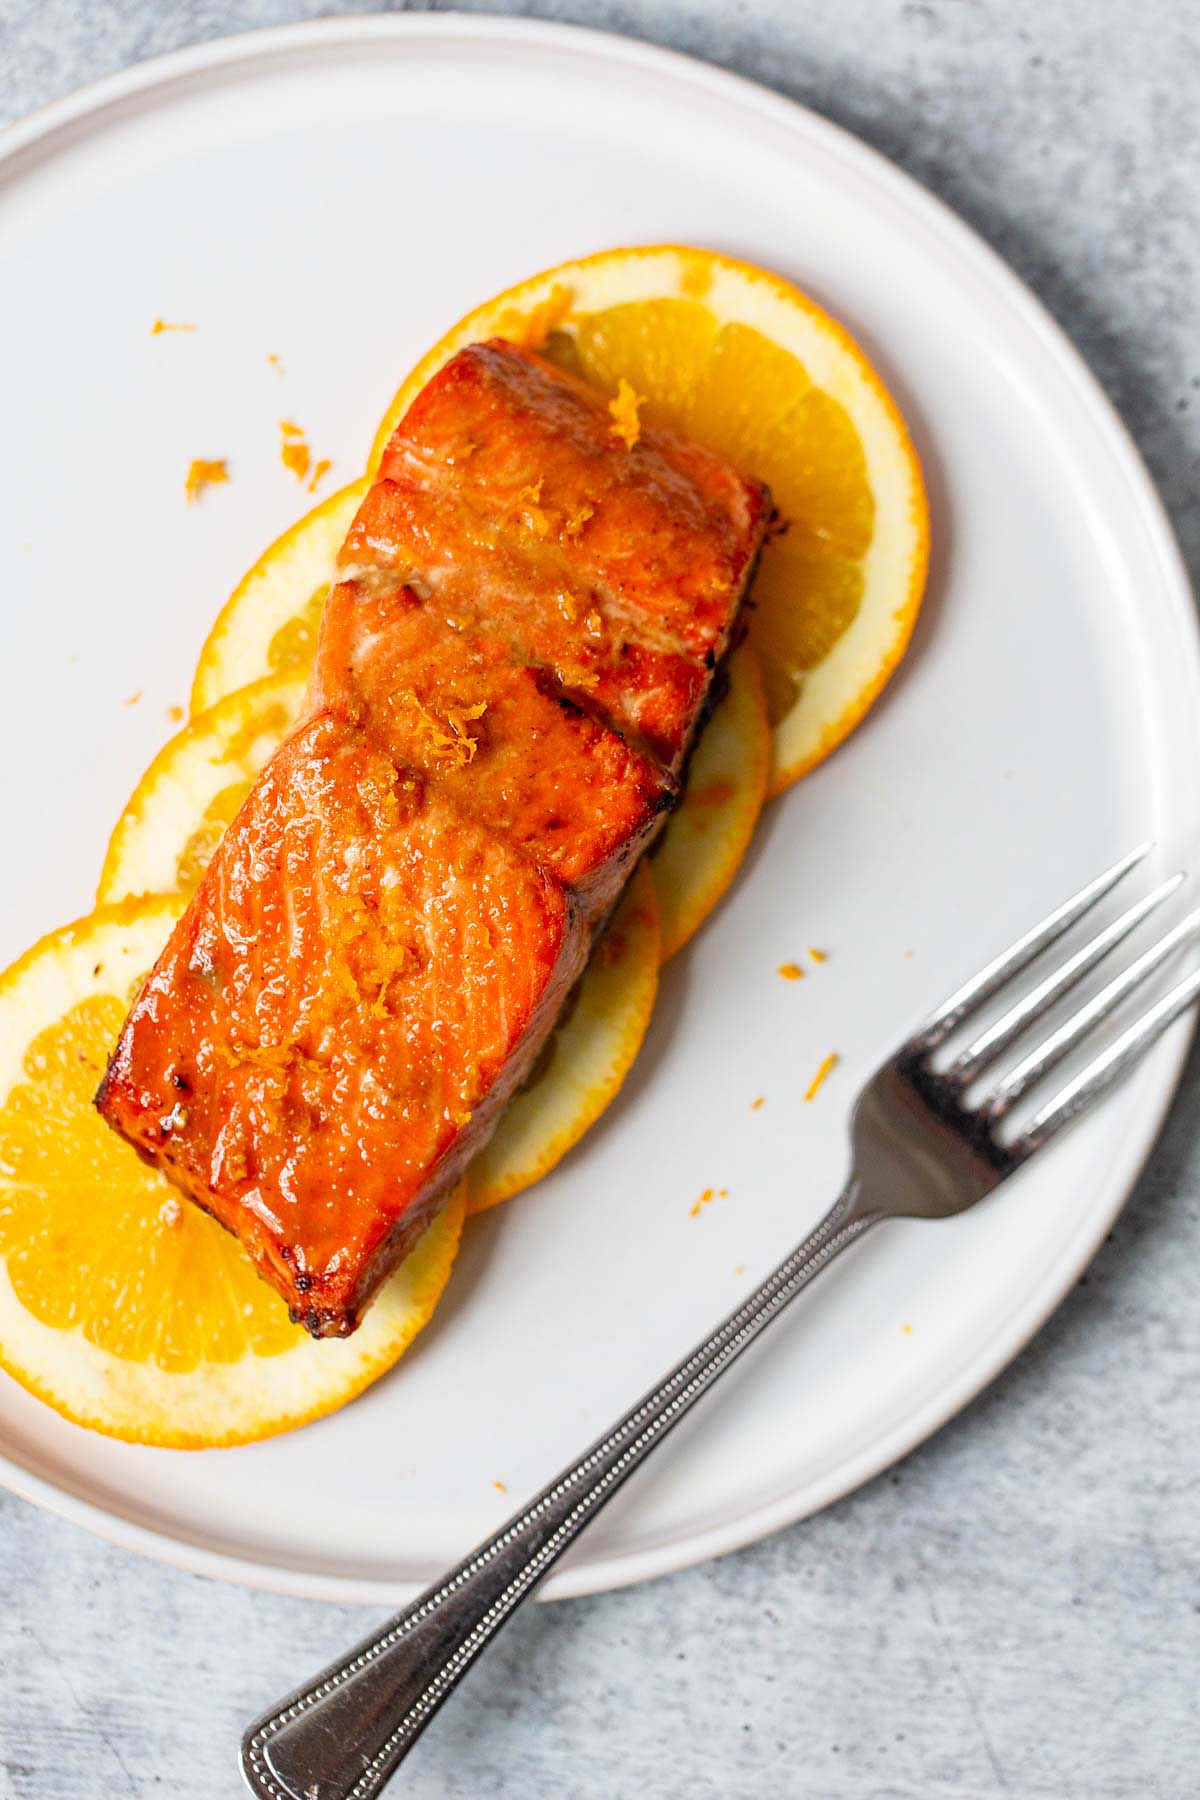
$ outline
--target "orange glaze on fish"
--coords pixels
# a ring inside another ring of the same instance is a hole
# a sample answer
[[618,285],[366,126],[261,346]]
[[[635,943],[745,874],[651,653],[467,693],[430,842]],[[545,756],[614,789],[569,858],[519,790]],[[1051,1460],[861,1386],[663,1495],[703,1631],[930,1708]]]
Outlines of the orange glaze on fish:
[[631,449],[613,434],[608,407],[593,391],[530,353],[494,341],[459,352],[424,388],[395,432],[341,556],[346,572],[397,574],[407,565],[419,569],[444,615],[498,636],[512,654],[548,668],[566,692],[585,695],[620,727],[645,738],[664,762],[677,765],[687,749],[713,666],[724,653],[737,610],[730,602],[743,584],[769,510],[765,491],[698,446],[646,427]]
[[315,707],[353,723],[365,719],[397,764],[421,772],[465,812],[524,848],[571,888],[589,920],[608,909],[675,795],[675,785],[661,768],[563,696],[542,669],[512,661],[494,637],[452,627],[436,606],[421,601],[407,585],[376,593],[355,582],[336,584],[326,603],[321,643],[310,698]]
[[236,1235],[315,1335],[351,1331],[375,1288],[412,1245],[532,1064],[588,954],[592,934],[665,816],[769,515],[766,492],[703,451],[645,428],[631,448],[613,433],[605,400],[530,354],[498,341],[462,351],[427,385],[400,426],[348,538],[326,610],[305,720],[261,774],[127,1020],[97,1100],[105,1118]]

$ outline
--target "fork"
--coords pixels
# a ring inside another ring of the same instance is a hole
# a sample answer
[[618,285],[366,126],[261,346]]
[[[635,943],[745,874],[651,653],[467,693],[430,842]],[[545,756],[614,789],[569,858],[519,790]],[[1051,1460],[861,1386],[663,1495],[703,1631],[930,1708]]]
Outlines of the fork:
[[942,1219],[963,1212],[991,1193],[1093,1105],[1200,994],[1200,968],[1185,976],[1116,1036],[1014,1135],[1001,1132],[1011,1110],[1180,947],[1200,931],[1200,907],[1192,911],[1009,1068],[979,1099],[969,1095],[983,1073],[1181,885],[1183,873],[1171,876],[1062,961],[939,1068],[934,1057],[950,1037],[1067,931],[1146,856],[1149,844],[1140,846],[1092,881],[955,992],[873,1076],[859,1095],[851,1120],[852,1165],[845,1188],[820,1223],[721,1325],[611,1429],[492,1536],[383,1628],[251,1726],[242,1742],[241,1764],[246,1783],[260,1800],[373,1800],[469,1667],[581,1532],[669,1430],[801,1291],[845,1249],[886,1218]]

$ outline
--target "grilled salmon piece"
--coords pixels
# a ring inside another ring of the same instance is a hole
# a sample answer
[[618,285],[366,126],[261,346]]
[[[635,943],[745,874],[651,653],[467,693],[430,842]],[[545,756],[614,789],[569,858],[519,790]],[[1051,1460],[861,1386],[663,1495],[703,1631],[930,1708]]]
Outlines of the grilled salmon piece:
[[457,629],[408,586],[373,593],[358,582],[336,584],[326,602],[309,706],[370,727],[398,764],[422,772],[462,810],[521,846],[569,887],[587,920],[597,919],[613,904],[638,857],[656,834],[676,796],[676,783],[656,764],[560,693],[544,670],[512,662],[503,647],[490,635]]
[[540,550],[497,531],[493,544],[480,543],[476,518],[455,497],[381,478],[364,499],[341,554],[342,572],[361,588],[379,595],[415,581],[450,630],[493,641],[507,660],[539,666],[560,693],[613,727],[674,775],[681,771],[713,670],[670,642],[634,636],[625,620],[612,614],[602,595],[577,577],[550,549]]
[[325,715],[301,727],[274,757],[228,832],[123,1029],[98,1099],[105,1118],[236,1235],[315,1336],[351,1331],[378,1283],[411,1247],[533,1060],[587,956],[589,934],[563,887],[515,846],[461,813],[417,775],[404,773],[363,734]]
[[725,653],[770,510],[769,494],[721,459],[669,433],[645,427],[631,448],[617,435],[605,398],[526,350],[495,340],[460,351],[422,390],[388,444],[377,480],[352,526],[342,554],[343,571],[378,586],[415,575],[447,620],[500,637],[517,657],[546,667],[564,692],[585,700],[677,772],[686,754],[715,668]]
[[727,645],[770,510],[766,491],[691,444],[647,430],[631,448],[615,432],[604,399],[534,356],[498,341],[460,352],[417,397],[350,532],[326,609],[304,720],[262,772],[127,1019],[96,1101],[105,1117],[187,1194],[233,1230],[299,1319],[317,1336],[351,1332],[376,1286],[407,1253],[533,1063],[585,962],[594,930],[665,816]]

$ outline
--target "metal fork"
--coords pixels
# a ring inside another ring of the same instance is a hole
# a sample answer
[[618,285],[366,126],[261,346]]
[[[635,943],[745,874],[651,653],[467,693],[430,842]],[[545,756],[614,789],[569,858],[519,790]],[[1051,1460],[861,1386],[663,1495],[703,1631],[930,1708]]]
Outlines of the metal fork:
[[938,1219],[962,1212],[993,1191],[1094,1103],[1200,994],[1200,968],[1178,981],[1063,1086],[1014,1137],[1000,1134],[1008,1111],[1200,928],[1200,908],[1191,912],[1025,1055],[977,1101],[967,1097],[980,1075],[1180,885],[1182,873],[1165,881],[1047,974],[939,1070],[933,1056],[949,1037],[1109,892],[1149,851],[1144,844],[1095,879],[958,990],[876,1073],[859,1096],[852,1119],[853,1167],[845,1188],[826,1216],[739,1308],[608,1432],[496,1533],[381,1630],[254,1724],[243,1739],[240,1764],[249,1787],[262,1800],[373,1800],[478,1655],[643,1459],[774,1318],[844,1249],[886,1218]]

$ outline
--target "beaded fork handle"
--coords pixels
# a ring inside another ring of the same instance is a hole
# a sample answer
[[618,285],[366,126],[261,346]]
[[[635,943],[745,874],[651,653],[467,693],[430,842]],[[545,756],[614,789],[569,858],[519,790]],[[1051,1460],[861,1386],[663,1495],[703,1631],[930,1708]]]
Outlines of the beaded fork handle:
[[723,1324],[586,1453],[458,1566],[376,1634],[250,1727],[242,1743],[243,1776],[258,1800],[374,1800],[424,1728],[478,1656],[581,1532],[663,1437],[816,1274],[881,1216],[860,1208],[858,1183],[852,1182],[818,1226]]

